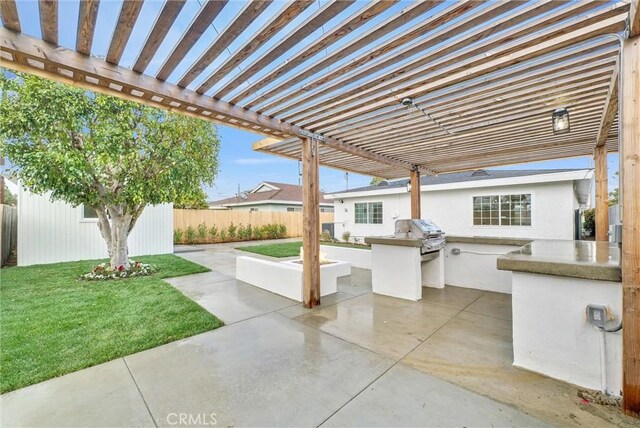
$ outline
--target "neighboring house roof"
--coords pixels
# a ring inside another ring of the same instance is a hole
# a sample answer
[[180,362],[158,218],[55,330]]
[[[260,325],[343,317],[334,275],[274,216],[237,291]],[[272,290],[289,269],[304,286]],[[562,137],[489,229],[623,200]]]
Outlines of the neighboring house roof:
[[[272,182],[262,182],[253,189],[242,194],[247,197],[240,197],[236,196],[220,200],[208,202],[210,206],[224,206],[265,204],[270,203],[277,203],[302,204],[302,186],[284,183]],[[333,201],[325,198],[323,192],[320,192],[320,204],[333,205]]]
[[[440,174],[436,176],[421,176],[421,186],[429,186],[444,185],[458,183],[480,182],[501,179],[510,179],[543,175],[565,173],[579,173],[575,177],[570,179],[590,179],[593,170],[589,169],[534,169],[530,170],[484,170],[468,171],[457,173]],[[370,192],[380,191],[390,189],[406,188],[409,181],[408,179],[400,179],[402,180],[384,181],[377,185],[367,186],[334,192],[329,196],[343,195],[351,193]]]

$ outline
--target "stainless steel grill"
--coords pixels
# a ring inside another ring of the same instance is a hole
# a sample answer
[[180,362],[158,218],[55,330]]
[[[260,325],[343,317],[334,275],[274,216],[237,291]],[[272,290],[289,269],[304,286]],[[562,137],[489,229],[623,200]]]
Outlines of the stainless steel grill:
[[423,243],[421,250],[422,255],[423,254],[437,251],[445,247],[445,234],[436,224],[429,220],[415,219],[398,219],[395,223],[395,238],[402,239],[420,239]]

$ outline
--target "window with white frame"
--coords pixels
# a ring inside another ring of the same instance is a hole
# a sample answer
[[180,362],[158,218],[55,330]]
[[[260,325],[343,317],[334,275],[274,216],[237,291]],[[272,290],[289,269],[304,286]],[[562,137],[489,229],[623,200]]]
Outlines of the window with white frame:
[[512,195],[500,195],[478,196],[473,196],[473,224],[485,226],[531,226],[531,194],[516,194]]
[[81,208],[82,220],[97,220],[98,218],[98,214],[97,216],[96,210],[89,206],[85,205],[81,205]]
[[355,203],[354,209],[355,217],[355,224],[382,224],[383,220],[383,213],[382,202],[366,202],[362,203]]

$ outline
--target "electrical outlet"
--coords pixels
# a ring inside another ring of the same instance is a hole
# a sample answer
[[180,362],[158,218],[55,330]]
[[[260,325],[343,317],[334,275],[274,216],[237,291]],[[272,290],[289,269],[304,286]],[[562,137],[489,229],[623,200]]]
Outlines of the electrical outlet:
[[605,306],[601,305],[593,304],[589,304],[587,307],[587,320],[589,324],[599,327],[605,327],[607,319],[607,310]]
[[461,252],[462,251],[458,248],[452,248],[451,250],[451,254],[454,255],[459,255]]

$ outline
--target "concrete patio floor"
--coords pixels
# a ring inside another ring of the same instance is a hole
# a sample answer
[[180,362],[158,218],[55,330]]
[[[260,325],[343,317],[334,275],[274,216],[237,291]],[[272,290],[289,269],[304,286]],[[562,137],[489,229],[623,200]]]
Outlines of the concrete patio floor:
[[180,252],[180,256],[211,267],[215,271],[168,280],[175,287],[226,322],[225,327],[15,391],[1,396],[1,426],[450,426],[618,426],[631,423],[614,410],[579,403],[576,387],[512,367],[510,295],[461,288],[423,289],[423,301],[411,302],[372,294],[370,271],[354,268],[351,277],[340,278],[338,293],[323,298],[321,307],[310,310],[295,302],[235,280],[235,245],[210,246],[203,251]]

